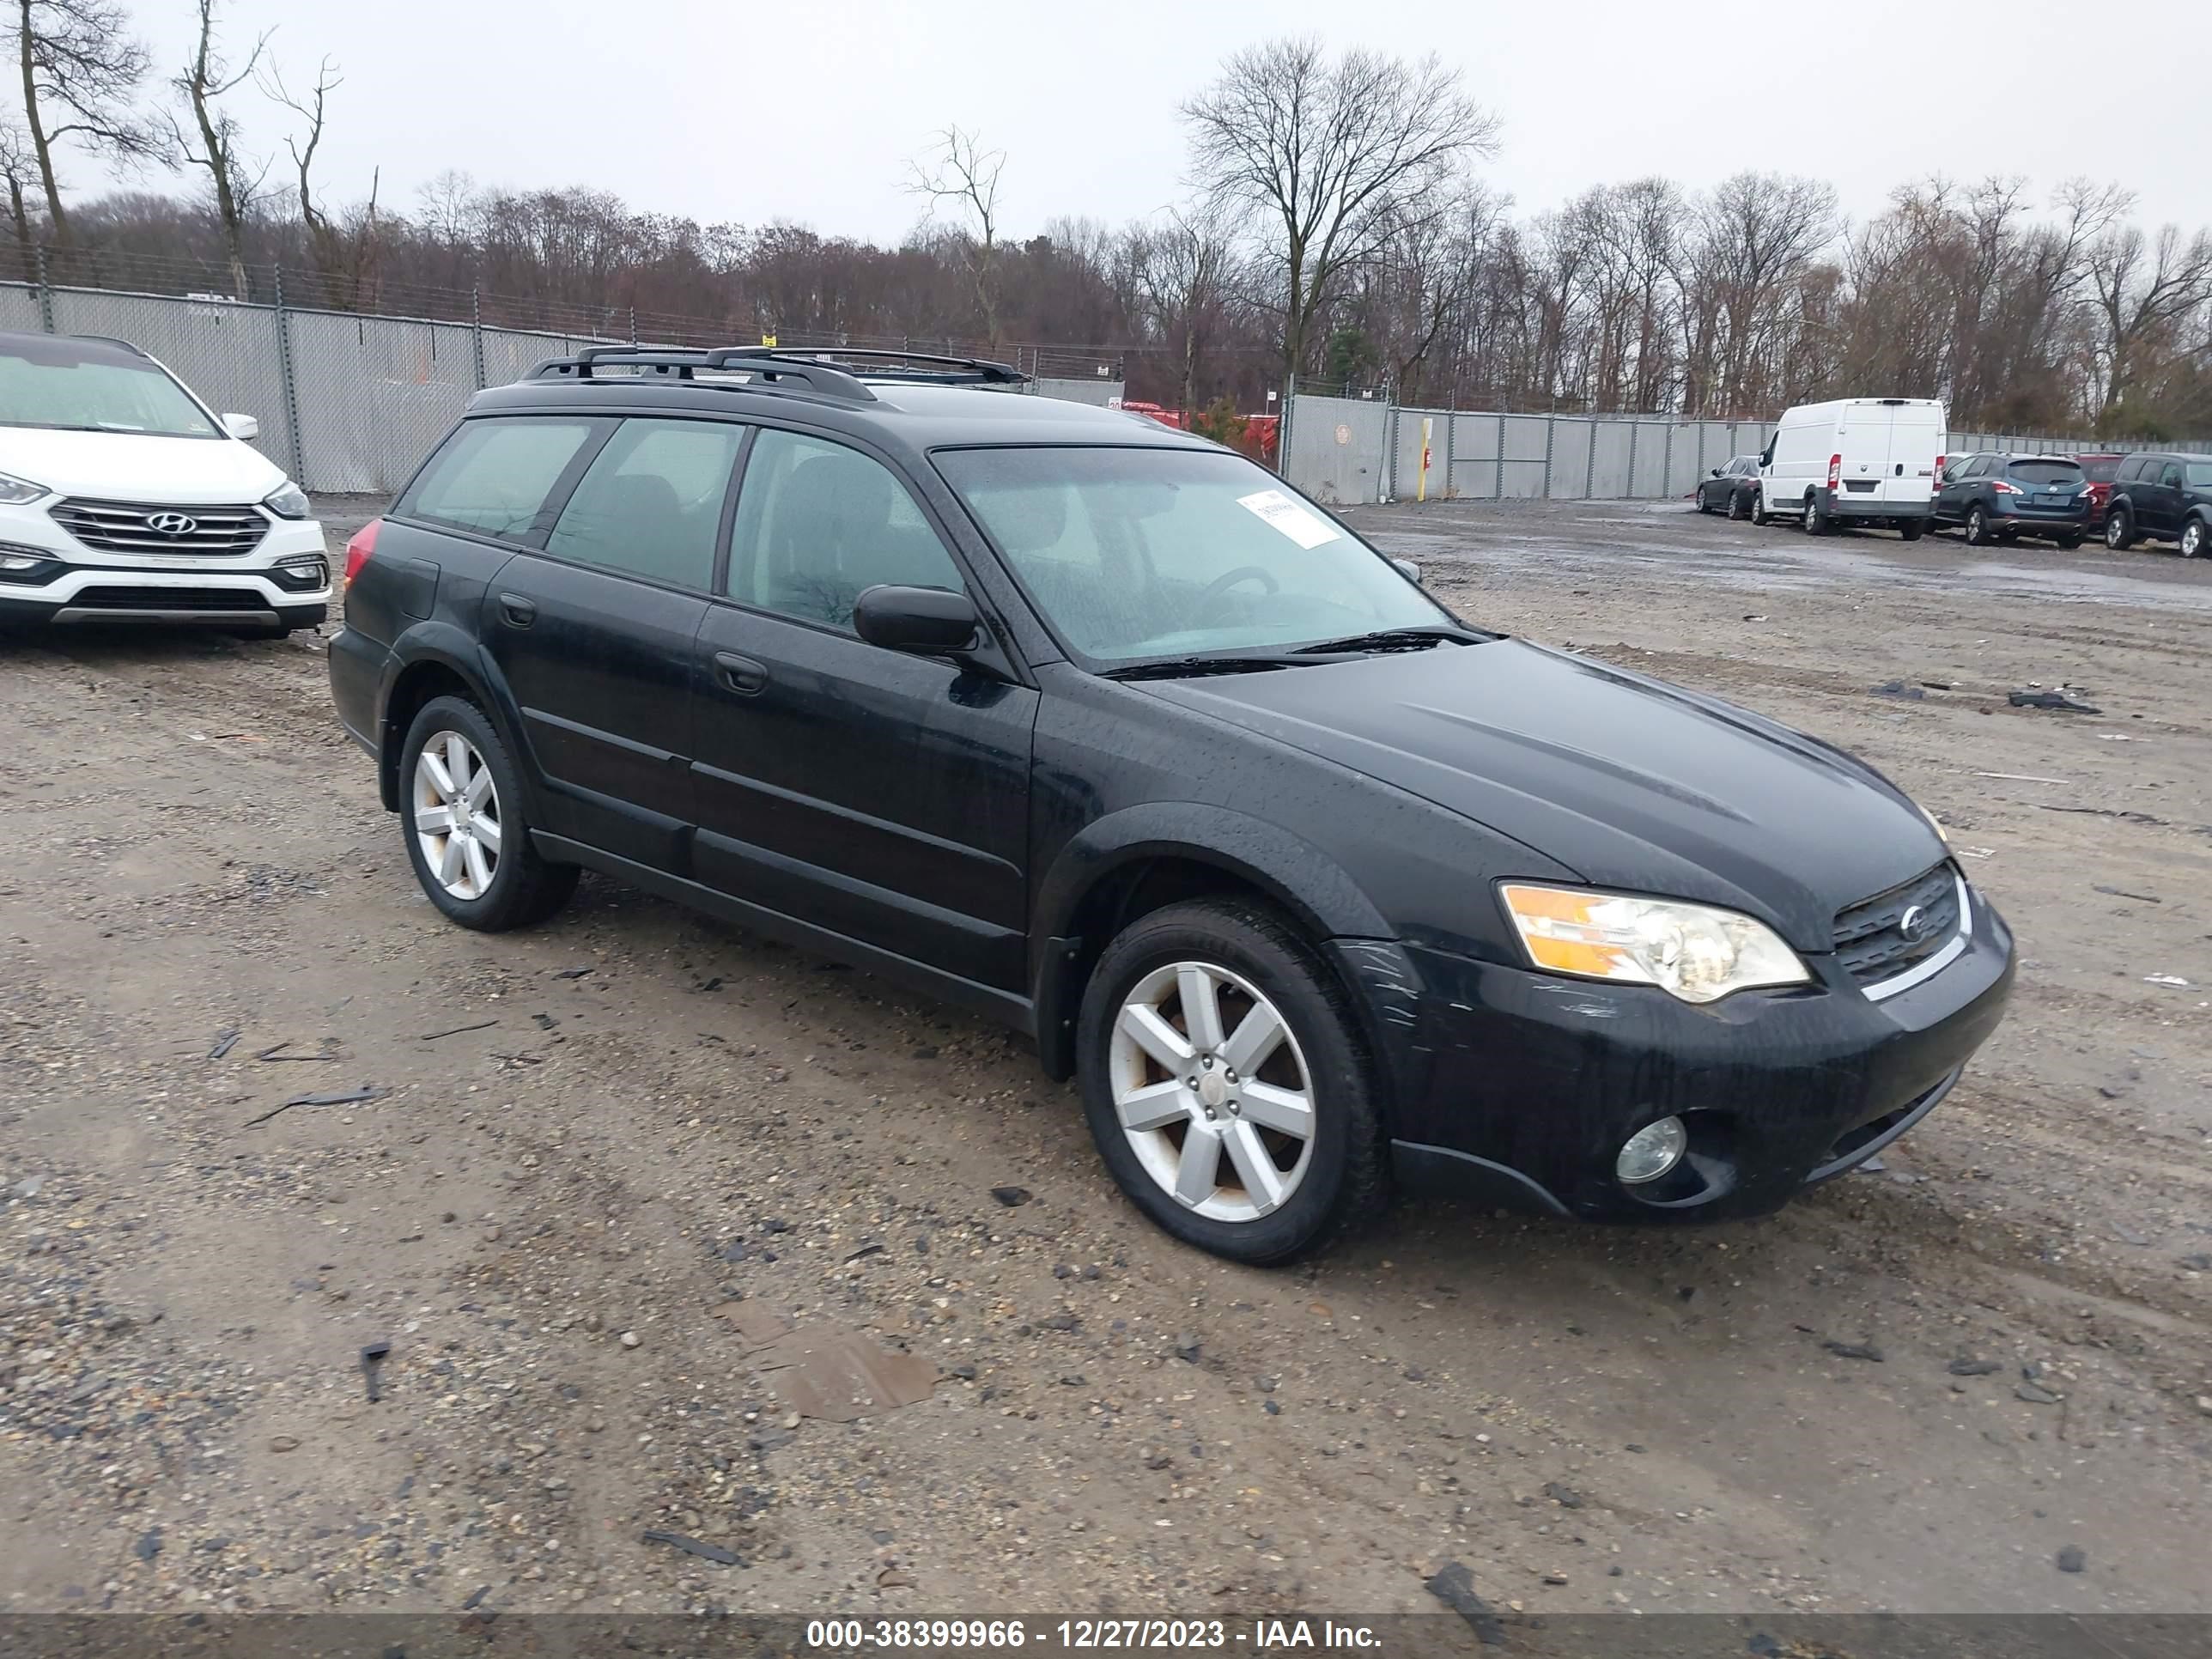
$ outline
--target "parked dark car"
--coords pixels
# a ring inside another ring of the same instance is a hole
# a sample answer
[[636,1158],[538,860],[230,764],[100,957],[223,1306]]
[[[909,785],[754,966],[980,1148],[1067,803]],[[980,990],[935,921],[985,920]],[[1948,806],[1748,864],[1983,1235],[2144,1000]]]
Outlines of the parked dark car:
[[2096,454],[2078,454],[2073,458],[2082,467],[2091,498],[2090,514],[2085,527],[2091,536],[2100,535],[2104,528],[2112,488],[2120,466],[2129,458],[2124,453],[2100,453]]
[[1731,519],[1747,519],[1759,489],[1759,456],[1753,454],[1735,457],[1725,466],[1711,469],[1707,477],[1699,481],[1695,494],[1698,510],[1704,513],[1725,511]]
[[1863,762],[1720,700],[1463,623],[1351,531],[1243,457],[1151,420],[1017,392],[1003,367],[906,360],[867,378],[799,353],[604,350],[544,364],[525,382],[482,393],[381,520],[355,538],[330,672],[339,719],[369,755],[423,891],[452,921],[489,933],[549,918],[587,867],[975,1009],[1032,1036],[1048,1074],[1075,1078],[1103,1161],[1136,1205],[1177,1237],[1248,1262],[1284,1260],[1375,1211],[1394,1180],[1562,1215],[1667,1222],[1756,1214],[1863,1162],[1934,1108],[1997,1023],[2014,970],[2010,933],[1954,863],[1934,821]]
[[2083,468],[2070,457],[1982,453],[1946,460],[1932,506],[1936,526],[1960,526],[1968,544],[1981,545],[2027,535],[2051,539],[2063,548],[2079,547],[2085,535],[2092,501]]
[[2114,479],[2105,527],[2106,545],[2116,550],[2124,550],[2140,538],[2173,541],[2183,557],[2198,557],[2207,551],[2209,526],[2212,526],[2212,455],[2151,452],[2128,456]]

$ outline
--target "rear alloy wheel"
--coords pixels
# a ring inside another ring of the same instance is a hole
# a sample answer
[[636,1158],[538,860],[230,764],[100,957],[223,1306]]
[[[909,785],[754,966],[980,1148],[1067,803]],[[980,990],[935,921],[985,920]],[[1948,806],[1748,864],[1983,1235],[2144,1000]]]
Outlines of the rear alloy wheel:
[[2108,549],[2114,551],[2126,550],[2133,543],[2135,537],[2130,514],[2124,506],[2111,509],[2106,520],[2104,538]]
[[2191,519],[2183,526],[2177,549],[2183,558],[2196,558],[2204,555],[2206,544],[2206,524],[2202,519]]
[[1965,538],[1970,545],[1986,546],[1993,540],[1987,515],[1982,507],[1978,504],[1969,508],[1965,525]]
[[1765,526],[1771,522],[1771,516],[1767,511],[1762,488],[1752,492],[1748,512],[1750,520],[1755,526]]
[[404,821],[410,861],[426,895],[447,918],[471,929],[495,933],[541,921],[559,908],[573,893],[580,873],[574,866],[550,864],[537,852],[523,815],[520,778],[498,733],[481,710],[459,696],[440,696],[424,704],[411,725],[399,757]]
[[1808,493],[1805,500],[1802,527],[1807,534],[1815,536],[1826,535],[1832,527],[1829,517],[1822,509],[1817,494]]
[[1748,516],[1748,504],[1746,492],[1737,489],[1730,493],[1728,514],[1729,518],[1733,520],[1741,520]]
[[1269,911],[1236,902],[1188,902],[1143,916],[1108,946],[1086,987],[1078,1039],[1079,1069],[1087,1120],[1104,1161],[1127,1196],[1169,1233],[1218,1255],[1253,1264],[1274,1263],[1315,1249],[1378,1207],[1384,1190],[1382,1149],[1370,1068],[1343,994],[1295,933]]

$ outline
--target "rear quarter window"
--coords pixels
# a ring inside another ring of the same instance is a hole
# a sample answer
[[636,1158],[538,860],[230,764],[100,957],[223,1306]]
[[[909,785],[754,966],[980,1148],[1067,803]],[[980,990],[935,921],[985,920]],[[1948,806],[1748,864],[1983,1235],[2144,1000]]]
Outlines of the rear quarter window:
[[524,418],[467,421],[447,439],[395,507],[395,514],[507,540],[526,541],[550,528],[539,521],[565,472],[607,428],[604,420]]

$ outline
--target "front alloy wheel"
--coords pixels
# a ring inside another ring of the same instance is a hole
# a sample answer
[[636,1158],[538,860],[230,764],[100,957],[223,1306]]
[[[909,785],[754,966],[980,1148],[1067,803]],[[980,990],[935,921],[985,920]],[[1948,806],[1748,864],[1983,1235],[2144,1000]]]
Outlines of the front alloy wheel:
[[2205,550],[2206,527],[2203,520],[2193,519],[2184,525],[2179,542],[2179,552],[2183,558],[2195,558],[2203,555]]
[[1219,1222],[1245,1223],[1274,1212],[1297,1192],[1311,1163],[1316,1126],[1312,1081],[1304,1058],[1279,1009],[1247,980],[1215,962],[1179,961],[1155,969],[1130,988],[1115,1021],[1110,1048],[1111,1087],[1121,1129],[1144,1171],[1182,1207]]
[[489,768],[469,739],[459,732],[446,729],[430,735],[419,752],[414,774],[411,817],[426,867],[446,892],[460,900],[478,900],[489,890],[494,879],[503,840],[499,796]]

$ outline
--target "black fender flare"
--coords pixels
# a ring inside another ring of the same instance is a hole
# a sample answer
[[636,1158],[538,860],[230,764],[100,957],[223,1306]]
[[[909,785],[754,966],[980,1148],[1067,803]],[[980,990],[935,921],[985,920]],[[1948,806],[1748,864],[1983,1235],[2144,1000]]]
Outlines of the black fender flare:
[[525,795],[525,808],[532,822],[543,823],[536,761],[526,743],[520,708],[502,673],[479,641],[451,623],[433,618],[415,622],[392,643],[378,689],[376,705],[380,744],[378,767],[380,797],[387,811],[398,810],[398,748],[405,733],[393,728],[389,714],[393,692],[410,671],[431,663],[452,672],[468,686],[517,761]]
[[1392,940],[1394,931],[1364,892],[1328,854],[1280,826],[1231,808],[1195,802],[1152,802],[1109,813],[1085,826],[1060,848],[1036,886],[1031,913],[1031,974],[1039,1055],[1048,1074],[1063,1079],[1073,1072],[1073,1026],[1085,968],[1106,941],[1078,938],[1073,922],[1085,899],[1115,872],[1150,858],[1170,858],[1212,866],[1256,888],[1298,921],[1320,945],[1340,938]]

